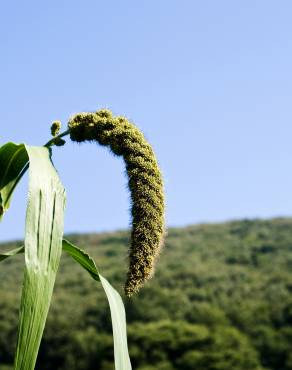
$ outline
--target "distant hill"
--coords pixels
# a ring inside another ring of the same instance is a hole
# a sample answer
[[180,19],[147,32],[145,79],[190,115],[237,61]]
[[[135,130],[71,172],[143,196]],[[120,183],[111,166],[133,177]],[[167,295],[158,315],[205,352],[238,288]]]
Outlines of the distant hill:
[[[134,370],[288,370],[292,370],[292,219],[275,219],[271,220],[245,220],[219,224],[196,225],[183,228],[169,229],[165,247],[159,261],[155,276],[137,296],[130,300],[124,298],[127,313],[130,353]],[[101,289],[97,289],[96,283],[64,254],[60,267],[44,338],[42,342],[37,369],[42,370],[113,370],[113,348],[108,306]],[[17,256],[4,261],[0,265],[0,370],[12,369],[13,355],[16,338],[18,312],[23,266],[23,256]],[[127,266],[128,233],[124,231],[104,234],[68,235],[68,239],[87,250],[94,257],[101,272],[121,293]],[[0,245],[1,251],[13,248],[18,242]]]

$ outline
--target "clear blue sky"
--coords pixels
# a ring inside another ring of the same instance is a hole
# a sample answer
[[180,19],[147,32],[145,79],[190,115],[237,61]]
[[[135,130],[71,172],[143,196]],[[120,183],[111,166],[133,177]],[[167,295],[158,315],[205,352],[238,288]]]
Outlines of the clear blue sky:
[[[0,43],[1,47],[0,72],[0,143],[11,141],[40,145],[48,141],[50,122],[59,118],[65,125],[70,114],[82,111],[92,111],[104,107],[112,109],[114,113],[126,115],[141,128],[155,149],[164,174],[167,198],[167,225],[181,225],[241,218],[292,216],[292,103],[292,40],[292,1],[251,0],[241,1],[148,0],[134,1],[68,1],[52,0],[47,2],[29,1],[1,2]],[[122,160],[112,157],[106,149],[88,144],[81,146],[69,143],[63,148],[54,150],[54,160],[68,193],[66,220],[66,232],[75,232],[112,230],[129,226],[129,197]],[[25,180],[14,199],[11,209],[0,226],[0,240],[23,237],[27,185]]]

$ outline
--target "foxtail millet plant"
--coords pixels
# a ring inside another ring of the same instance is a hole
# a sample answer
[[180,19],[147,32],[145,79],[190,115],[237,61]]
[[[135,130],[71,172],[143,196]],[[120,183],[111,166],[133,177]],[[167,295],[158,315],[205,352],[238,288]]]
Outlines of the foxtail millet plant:
[[146,280],[150,278],[154,269],[155,260],[158,255],[163,242],[164,230],[164,197],[162,176],[157,163],[155,155],[151,147],[139,129],[124,117],[120,116],[114,117],[108,109],[103,109],[93,113],[80,113],[71,118],[68,124],[71,140],[78,142],[91,141],[95,141],[102,145],[108,146],[115,155],[122,156],[125,162],[128,176],[128,184],[131,194],[132,209],[131,207],[132,222],[131,241],[129,256],[129,267],[125,290],[126,295],[130,296],[140,288]]
[[66,196],[65,190],[51,160],[53,146],[61,146],[65,144],[63,137],[70,135],[72,141],[79,142],[92,141],[109,147],[115,155],[122,156],[125,162],[129,188],[131,195],[131,211],[132,219],[131,242],[129,250],[129,267],[124,291],[128,297],[137,292],[142,285],[153,274],[155,262],[163,242],[164,230],[164,198],[162,177],[153,150],[139,129],[125,118],[120,116],[114,117],[109,110],[103,109],[93,113],[80,113],[73,116],[68,123],[68,129],[60,134],[61,121],[54,121],[51,127],[52,139],[43,146],[35,147],[24,144],[7,143],[0,147],[0,220],[9,206],[12,194],[24,173],[29,169],[29,183],[24,246],[5,253],[0,253],[0,261],[20,253],[25,253],[25,264],[19,323],[18,338],[15,357],[14,370],[33,370],[35,365],[49,307],[62,251],[67,253],[88,272],[93,279],[101,283],[109,302],[112,320],[114,344],[115,370],[132,370],[127,346],[126,319],[123,303],[119,294],[99,272],[93,259],[85,252],[63,238],[63,225]]

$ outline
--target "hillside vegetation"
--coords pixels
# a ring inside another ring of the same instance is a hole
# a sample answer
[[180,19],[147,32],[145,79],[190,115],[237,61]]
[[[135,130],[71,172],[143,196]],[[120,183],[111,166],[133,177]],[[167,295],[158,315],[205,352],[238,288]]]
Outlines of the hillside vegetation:
[[[130,353],[134,370],[292,370],[292,219],[275,219],[270,221],[246,220],[222,224],[198,225],[169,230],[165,248],[158,263],[155,276],[138,295],[131,299],[124,298],[127,315]],[[37,370],[113,370],[113,347],[108,305],[101,288],[76,264],[64,255],[60,267],[46,329],[39,356]],[[12,369],[18,318],[18,311],[23,268],[23,255],[3,261],[0,266],[0,370]],[[103,234],[69,235],[68,239],[89,252],[95,258],[100,271],[122,294],[127,265],[128,232],[121,232]],[[13,248],[19,242],[0,245],[2,251]]]

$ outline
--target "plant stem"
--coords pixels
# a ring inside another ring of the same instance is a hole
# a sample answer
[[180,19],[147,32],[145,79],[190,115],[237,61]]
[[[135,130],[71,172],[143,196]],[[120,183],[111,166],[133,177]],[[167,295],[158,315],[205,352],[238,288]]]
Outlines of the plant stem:
[[69,128],[68,130],[67,130],[60,134],[56,136],[47,142],[44,146],[48,148],[54,145],[56,140],[57,140],[63,137],[68,135],[70,132]]

